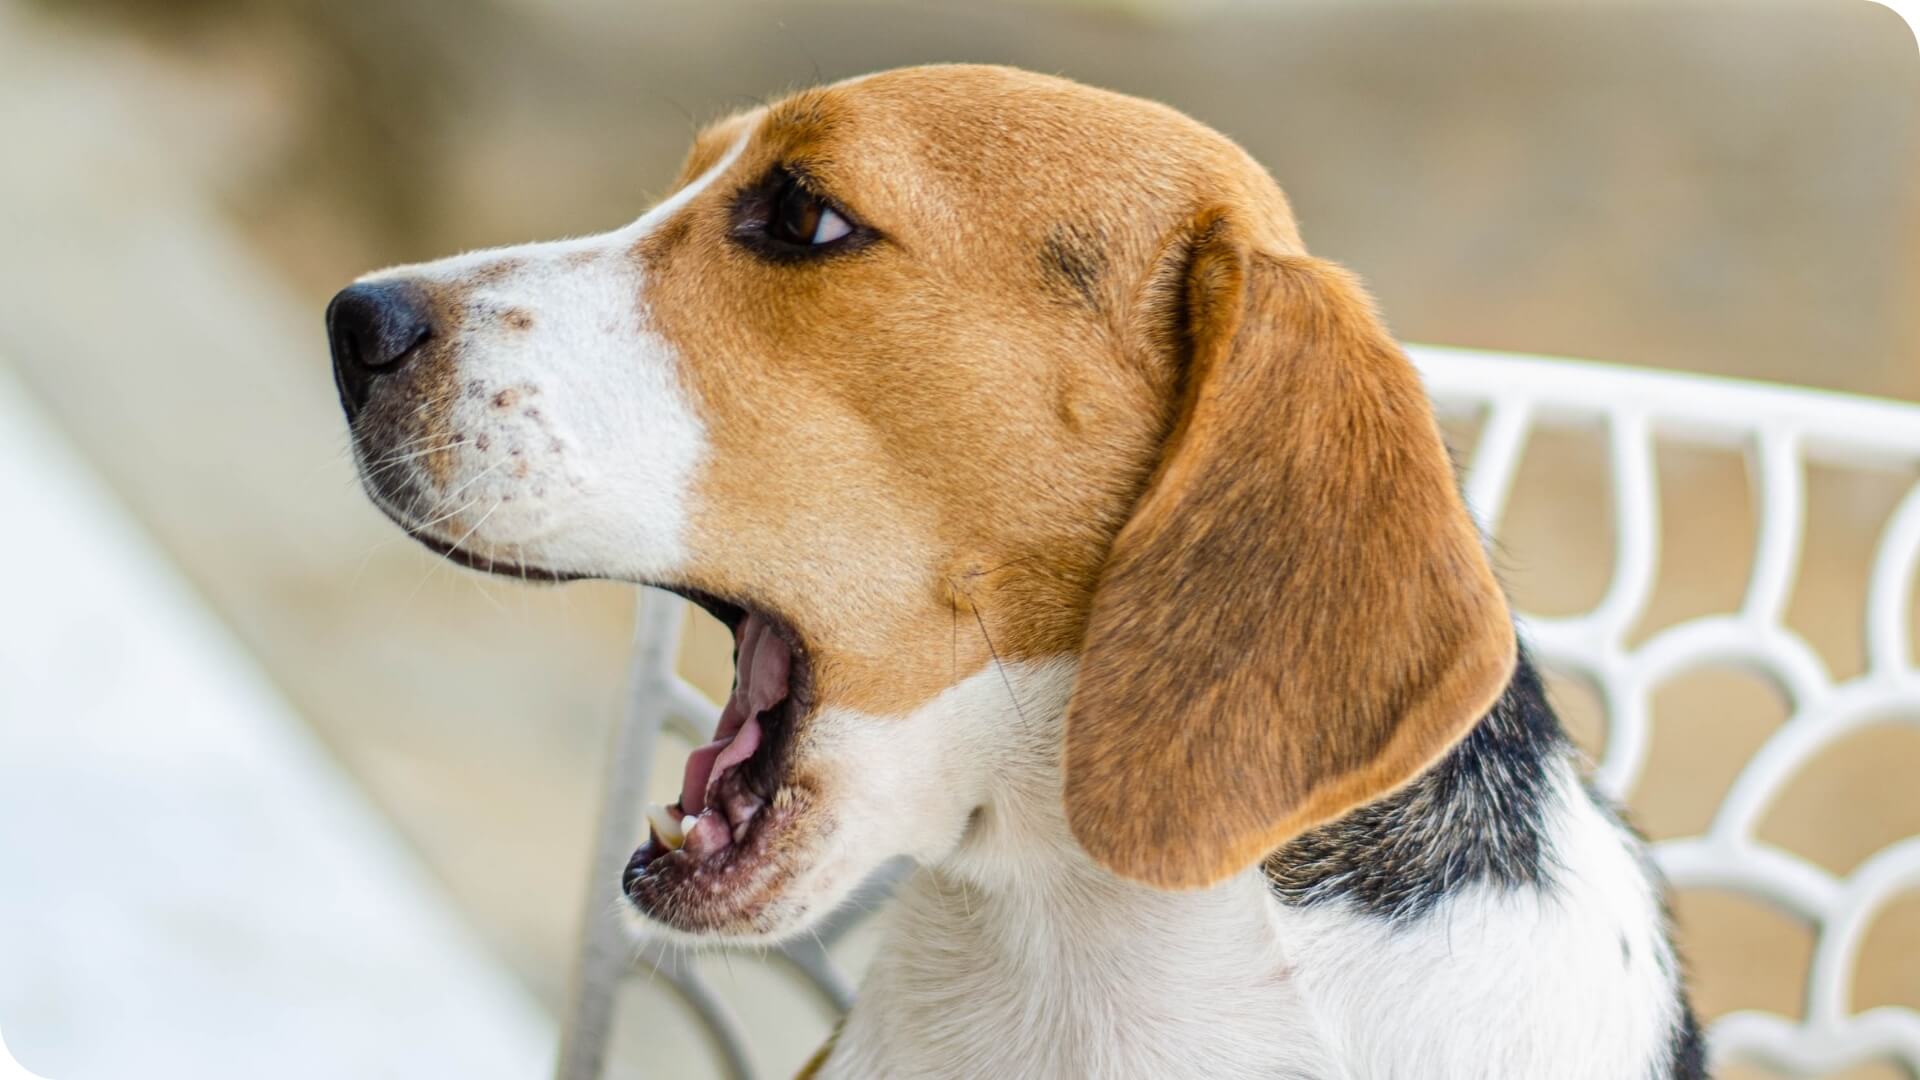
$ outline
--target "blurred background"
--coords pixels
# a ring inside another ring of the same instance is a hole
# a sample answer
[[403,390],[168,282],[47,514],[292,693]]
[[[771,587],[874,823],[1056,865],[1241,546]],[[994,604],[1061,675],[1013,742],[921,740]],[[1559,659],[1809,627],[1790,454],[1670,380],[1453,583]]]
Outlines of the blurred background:
[[[1920,53],[1894,13],[1858,0],[1768,4],[951,2],[641,3],[636,0],[0,0],[0,373],[39,432],[15,457],[56,445],[102,485],[125,526],[300,732],[299,768],[345,778],[337,797],[370,804],[417,917],[447,924],[446,960],[413,958],[423,988],[457,970],[499,991],[473,1013],[414,1028],[421,1060],[435,1060],[431,1032],[519,1024],[515,1053],[543,1054],[566,987],[606,738],[620,707],[633,592],[607,583],[540,588],[482,580],[407,543],[357,494],[319,318],[329,293],[366,269],[482,246],[602,230],[631,219],[663,191],[702,122],[798,87],[903,64],[955,59],[1017,64],[1163,100],[1232,135],[1271,169],[1291,197],[1310,247],[1359,271],[1403,339],[1567,355],[1920,400]],[[1611,558],[1599,440],[1542,436],[1529,455],[1498,541],[1517,604],[1539,614],[1579,611],[1601,596]],[[1631,807],[1654,838],[1696,832],[1784,709],[1761,681],[1737,674],[1696,673],[1659,692],[1652,762]],[[1920,824],[1920,728],[1884,725],[1821,756],[1769,815],[1763,835],[1839,873]],[[1662,448],[1663,567],[1643,633],[1735,602],[1751,565],[1752,511],[1739,455]],[[1809,536],[1790,620],[1841,678],[1862,669],[1862,587],[1872,542],[1913,472],[1813,474]],[[1795,922],[1741,899],[1700,892],[1676,898],[1680,936],[1706,1016],[1753,1006],[1796,1015],[1812,937]],[[127,1023],[77,982],[57,1001],[31,965],[10,964],[0,935],[0,1028],[23,1063],[58,1080],[87,1080]],[[828,1031],[826,1008],[749,958],[712,959],[711,973],[740,998],[768,1070],[795,1068]],[[658,987],[638,984],[623,1003],[620,1067],[685,1078],[719,1075],[689,1017]],[[1854,1001],[1920,1007],[1920,896],[1907,896],[1870,930]],[[197,1076],[259,1075],[229,1063],[242,1035],[215,1029],[171,1032]],[[693,626],[686,670],[717,696],[728,678],[723,631]],[[0,731],[59,730],[61,711],[0,691]],[[75,677],[107,678],[120,647],[107,609]],[[1563,682],[1559,701],[1590,746],[1600,737],[1592,693]],[[235,865],[266,908],[280,902],[276,869]],[[272,1030],[283,1042],[330,1039],[318,1014]],[[0,865],[0,899],[38,896],[16,866]],[[142,902],[132,888],[87,917],[110,922]],[[39,520],[31,502],[0,510],[17,531]],[[842,958],[857,968],[872,935],[848,941]],[[165,737],[163,701],[142,731]],[[217,942],[219,922],[178,933]],[[353,977],[382,979],[377,953]],[[663,794],[680,757],[662,753]]]

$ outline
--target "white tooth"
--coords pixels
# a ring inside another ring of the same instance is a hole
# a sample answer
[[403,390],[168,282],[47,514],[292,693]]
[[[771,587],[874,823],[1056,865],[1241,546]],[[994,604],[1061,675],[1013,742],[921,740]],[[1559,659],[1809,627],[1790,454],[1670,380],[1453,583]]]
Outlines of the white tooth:
[[664,806],[657,804],[651,804],[646,808],[645,816],[662,842],[672,849],[677,849],[683,845],[686,833]]
[[692,833],[699,820],[698,816],[692,815],[684,816],[680,824],[680,829],[683,835]]

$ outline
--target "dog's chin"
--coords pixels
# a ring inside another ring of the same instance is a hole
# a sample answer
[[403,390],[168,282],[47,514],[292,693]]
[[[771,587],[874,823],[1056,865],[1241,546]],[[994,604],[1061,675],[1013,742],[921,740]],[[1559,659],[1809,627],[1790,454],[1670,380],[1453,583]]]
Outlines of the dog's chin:
[[806,884],[813,861],[807,855],[812,845],[801,838],[816,835],[815,810],[801,795],[758,813],[739,838],[722,851],[700,855],[666,847],[655,834],[634,853],[621,883],[629,908],[629,926],[637,935],[708,944],[773,944],[797,935],[813,924],[820,913]]

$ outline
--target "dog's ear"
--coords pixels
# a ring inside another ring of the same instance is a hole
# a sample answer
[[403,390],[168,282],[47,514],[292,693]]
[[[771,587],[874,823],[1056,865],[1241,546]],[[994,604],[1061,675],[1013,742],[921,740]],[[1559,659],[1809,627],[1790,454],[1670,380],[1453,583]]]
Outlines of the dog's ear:
[[1064,799],[1072,832],[1088,854],[1119,875],[1169,889],[1206,886],[1239,872],[1299,834],[1391,791],[1424,770],[1468,731],[1504,689],[1516,659],[1510,614],[1463,502],[1420,380],[1348,273],[1307,256],[1256,251],[1226,210],[1197,218],[1170,276],[1181,317],[1167,339],[1186,354],[1182,401],[1160,463],[1115,542],[1097,586],[1066,724]]

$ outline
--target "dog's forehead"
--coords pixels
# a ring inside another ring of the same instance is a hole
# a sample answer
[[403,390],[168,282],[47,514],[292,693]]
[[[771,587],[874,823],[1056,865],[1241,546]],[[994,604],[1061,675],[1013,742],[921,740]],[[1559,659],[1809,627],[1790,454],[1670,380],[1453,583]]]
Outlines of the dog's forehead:
[[800,91],[762,107],[730,115],[697,135],[676,185],[690,182],[721,161],[742,134],[750,135],[739,168],[763,167],[776,162],[798,166],[875,211],[939,216],[943,210],[991,213],[1027,231],[1077,219],[1149,215],[1139,224],[1151,228],[1163,224],[1157,214],[1184,216],[1205,202],[1263,205],[1289,247],[1296,242],[1290,209],[1267,173],[1230,139],[1165,105],[1031,72],[985,65],[935,65],[887,71]]
[[707,125],[696,134],[673,186],[678,189],[692,182],[720,163],[738,140],[758,119],[765,110],[758,109],[734,113]]

